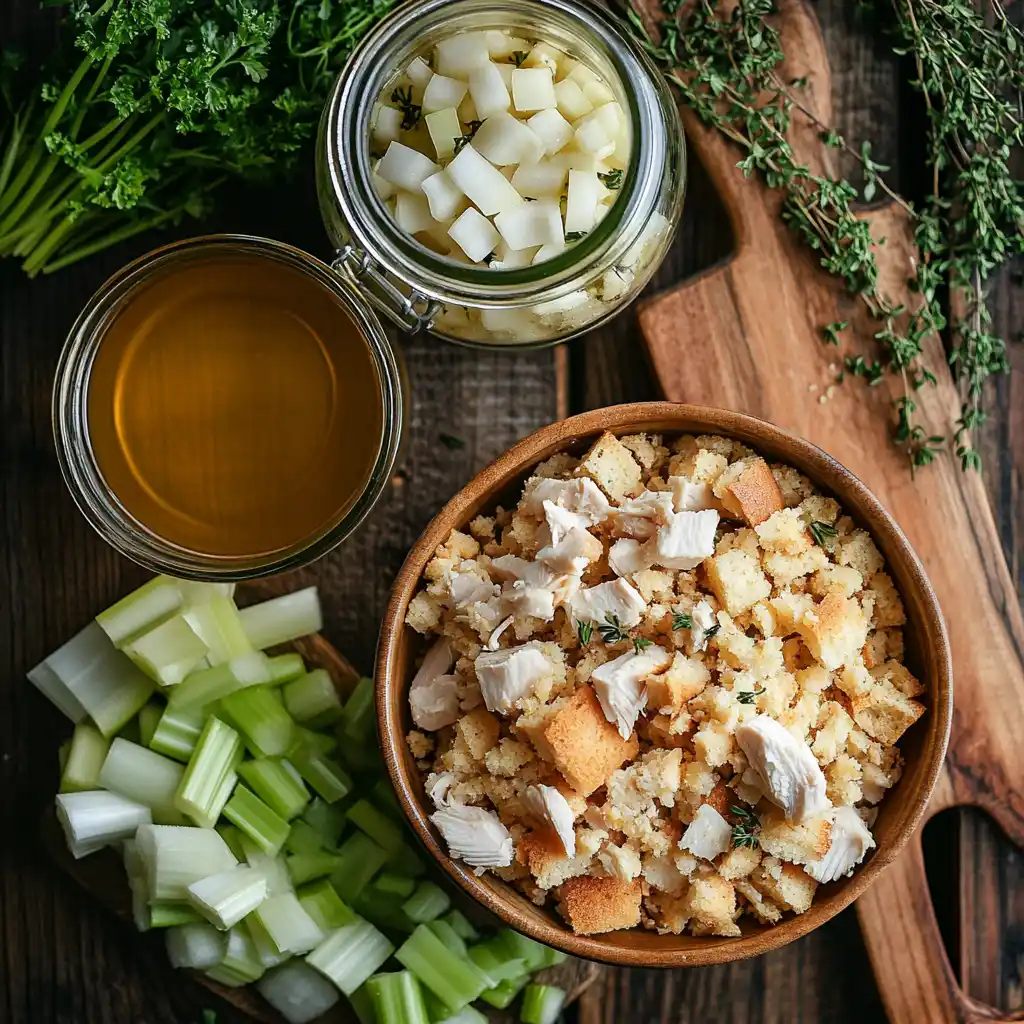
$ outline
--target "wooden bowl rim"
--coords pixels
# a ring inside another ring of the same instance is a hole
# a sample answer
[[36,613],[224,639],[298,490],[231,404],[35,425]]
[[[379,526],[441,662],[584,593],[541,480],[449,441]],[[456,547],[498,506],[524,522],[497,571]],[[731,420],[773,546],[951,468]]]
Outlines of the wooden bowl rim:
[[[904,534],[873,493],[852,473],[817,446],[765,420],[718,408],[660,401],[623,404],[586,412],[551,424],[532,433],[484,468],[443,507],[427,526],[397,574],[381,628],[377,650],[375,698],[383,753],[394,788],[412,827],[439,865],[462,889],[513,928],[571,955],[628,967],[710,966],[759,955],[787,944],[825,923],[858,898],[902,849],[919,824],[939,776],[950,734],[953,704],[952,673],[949,640],[937,598],[920,561]],[[920,755],[924,762],[919,787],[909,798],[888,842],[880,843],[866,864],[805,913],[784,919],[782,923],[735,938],[706,938],[685,949],[631,948],[608,943],[600,936],[580,936],[540,915],[515,905],[496,887],[448,856],[429,822],[406,769],[402,708],[409,679],[398,677],[397,651],[408,605],[418,587],[424,567],[452,529],[466,525],[467,512],[489,493],[508,484],[538,462],[555,445],[560,449],[609,429],[618,434],[656,429],[722,434],[775,448],[819,485],[842,496],[845,504],[855,506],[855,519],[876,537],[884,535],[890,547],[898,549],[907,565],[910,585],[921,606],[922,639],[933,647],[935,678],[925,680],[928,690],[927,734]],[[663,425],[678,420],[676,429]]]

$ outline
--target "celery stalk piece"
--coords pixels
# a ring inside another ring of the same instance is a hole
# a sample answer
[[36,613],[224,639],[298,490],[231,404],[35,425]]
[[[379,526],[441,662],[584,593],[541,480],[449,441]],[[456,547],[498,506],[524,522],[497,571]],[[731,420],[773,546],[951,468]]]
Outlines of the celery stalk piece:
[[339,719],[342,713],[342,703],[332,678],[325,668],[313,670],[286,684],[282,689],[285,707],[294,720],[311,728],[321,728],[331,725]]
[[216,717],[210,717],[205,725],[184,773],[175,798],[175,806],[201,827],[212,828],[227,803],[234,784],[235,770],[242,756],[241,740],[237,732]]
[[115,793],[99,791],[59,794],[56,798],[56,815],[65,835],[70,852],[77,860],[108,844],[133,837],[140,826],[149,825],[152,819],[150,808]]
[[310,800],[310,796],[301,779],[289,763],[275,758],[262,758],[241,763],[238,770],[239,775],[260,798],[285,820],[291,820],[302,812]]
[[205,877],[188,885],[188,898],[191,905],[205,918],[218,929],[227,930],[260,905],[267,898],[267,880],[263,874],[251,867],[239,865],[226,871]]
[[137,714],[155,689],[154,683],[121,652],[115,649],[97,624],[92,622],[28,673],[28,678],[66,714],[77,722],[83,717],[78,708],[89,716],[105,736],[112,736]]
[[122,647],[125,654],[152,679],[163,686],[172,686],[180,684],[187,674],[206,658],[209,648],[192,629],[183,616],[176,615],[160,625],[144,633]]
[[415,926],[402,911],[401,906],[404,901],[402,897],[381,892],[371,885],[364,888],[355,896],[351,898],[350,905],[357,914],[387,933],[411,934]]
[[203,920],[196,911],[187,905],[174,902],[154,902],[149,905],[149,929],[168,928],[191,923],[199,923]]
[[99,786],[150,808],[157,824],[185,824],[184,819],[175,806],[175,796],[186,770],[181,764],[144,747],[118,737],[112,742],[99,775]]
[[371,795],[375,806],[394,820],[401,823],[404,819],[404,814],[394,790],[387,778],[382,777],[377,779],[374,783],[371,791]]
[[188,898],[188,886],[204,877],[235,867],[236,859],[220,835],[212,829],[183,826],[166,826],[146,824],[139,827],[136,837],[137,850],[146,870],[146,880],[150,898],[154,901],[186,902]]
[[324,850],[303,854],[294,854],[286,858],[288,870],[295,885],[302,885],[312,880],[330,875],[335,871],[342,862],[341,855]]
[[268,897],[294,891],[294,887],[283,856],[266,854],[254,840],[239,829],[240,841],[246,863],[263,873],[267,879],[268,887]]
[[347,818],[347,812],[336,804],[331,804],[319,797],[315,797],[302,814],[302,820],[309,824],[321,838],[325,846],[329,848],[336,848],[344,831]]
[[271,676],[266,656],[256,651],[240,654],[231,660],[193,673],[171,691],[168,705],[176,709],[202,708],[235,692],[251,687],[269,683]]
[[303,908],[322,930],[326,934],[355,920],[356,915],[340,898],[328,881],[323,880],[302,886],[296,893]]
[[317,971],[302,961],[293,961],[267,972],[256,986],[263,998],[280,1013],[289,1024],[307,1024],[325,1013],[335,1005],[341,996],[335,986]]
[[301,656],[294,652],[268,657],[268,666],[271,677],[269,682],[273,685],[278,685],[286,683],[298,678],[305,673],[305,666]]
[[331,882],[343,900],[350,902],[367,886],[373,877],[383,866],[387,859],[387,853],[378,844],[361,833],[354,833],[339,848],[340,863],[331,877]]
[[468,1005],[456,1014],[449,1016],[444,1016],[436,1019],[436,1024],[489,1024],[489,1020],[486,1015],[471,1005]]
[[333,803],[347,796],[353,787],[353,780],[338,763],[325,755],[315,752],[302,742],[292,745],[288,753],[288,759],[309,786],[328,803]]
[[71,749],[72,741],[69,739],[61,743],[57,752],[58,766],[62,776],[66,768]]
[[394,947],[388,939],[372,925],[359,918],[329,934],[306,958],[307,962],[331,980],[348,997],[380,968],[394,951]]
[[61,776],[60,791],[66,793],[93,790],[100,788],[99,775],[109,747],[109,742],[92,723],[83,721],[76,725]]
[[254,648],[261,650],[321,631],[323,623],[321,610],[316,587],[310,587],[242,609],[240,613],[243,626]]
[[211,925],[205,922],[186,924],[169,928],[165,934],[165,940],[168,957],[173,967],[204,970],[222,962],[227,950],[227,937]]
[[132,899],[132,913],[133,921],[138,931],[144,932],[150,929],[150,916],[149,897],[145,866],[139,853],[135,839],[126,839],[122,845],[123,861]]
[[[228,695],[221,700],[220,706],[227,717],[243,735],[247,747],[254,757],[268,757],[285,755],[293,743],[295,724],[284,708],[274,698],[271,688],[267,686],[252,686]],[[295,767],[303,771],[297,763]]]
[[377,1018],[372,999],[365,984],[348,996],[349,1003],[356,1017],[360,1024],[378,1024]]
[[139,712],[137,718],[139,730],[139,741],[142,746],[149,748],[164,712],[166,705],[156,700],[150,700]]
[[419,924],[434,920],[449,909],[451,905],[451,901],[447,893],[434,883],[429,881],[423,881],[418,884],[412,896],[407,899],[402,908],[412,922]]
[[545,965],[549,957],[549,948],[543,944],[509,928],[502,928],[492,940],[495,944],[496,949],[503,952],[507,958],[518,958],[523,960],[526,971],[531,972],[538,970]]
[[518,978],[503,981],[498,985],[481,993],[480,1000],[498,1009],[506,1009],[513,1001],[529,980],[529,975],[524,974]]
[[143,633],[154,628],[174,615],[185,602],[178,582],[166,576],[157,576],[119,601],[96,617],[97,623],[113,644],[121,646]]
[[325,934],[302,906],[294,893],[285,893],[267,899],[253,912],[253,916],[264,928],[279,952],[298,955],[309,952],[323,941]]
[[529,973],[523,960],[517,957],[510,957],[505,950],[496,945],[494,937],[467,949],[467,956],[488,979],[488,986],[492,988],[499,985],[504,981],[517,979]]
[[277,855],[288,836],[289,828],[288,823],[250,790],[239,784],[231,798],[223,808],[224,816],[255,842],[266,854]]
[[480,939],[480,935],[476,928],[463,913],[456,908],[452,908],[443,918],[462,939],[468,942],[474,942]]
[[[333,755],[338,749],[338,740],[328,733],[313,731],[297,724],[294,730],[294,743],[302,745],[310,751],[320,755]],[[272,692],[280,692],[278,689]]]
[[389,855],[388,864],[395,872],[407,875],[411,877],[418,877],[426,873],[426,866],[420,856],[409,843],[403,841],[402,845]]
[[382,892],[403,897],[407,899],[412,895],[416,888],[416,880],[404,876],[390,873],[381,873],[373,883],[374,888]]
[[291,829],[285,847],[288,852],[294,854],[309,854],[327,850],[322,837],[303,819],[292,820]]
[[265,969],[258,957],[255,945],[247,930],[240,926],[236,926],[227,933],[227,950],[220,964],[206,971],[206,976],[227,986],[238,987],[259,980],[263,974]]
[[404,845],[405,837],[402,827],[385,815],[366,799],[360,799],[348,809],[348,819],[392,856]]
[[429,1020],[418,980],[410,971],[375,975],[365,983],[372,1000],[377,1020],[381,1024],[429,1024]]
[[372,679],[364,677],[360,679],[344,706],[339,725],[339,732],[350,740],[361,744],[376,743],[375,726],[374,685]]
[[468,954],[466,942],[444,921],[439,919],[435,919],[425,922],[430,929],[445,945],[448,949],[460,956],[466,958]]
[[243,862],[247,860],[245,847],[243,841],[243,835],[239,829],[232,825],[226,824],[217,824],[216,830],[224,840],[233,854],[239,862]]
[[545,946],[544,949],[544,959],[539,969],[555,966],[564,962],[568,959],[568,954],[560,950]]
[[565,991],[555,986],[528,984],[524,991],[519,1020],[525,1024],[556,1024],[566,998]]
[[236,585],[230,582],[205,582],[182,579],[166,576],[158,577],[168,580],[177,585],[182,594],[185,606],[189,608],[205,603],[217,596],[233,598]]
[[236,607],[230,597],[222,594],[213,594],[206,601],[193,605],[184,611],[183,618],[208,649],[207,655],[210,665],[217,665],[254,650],[246,634]]
[[151,749],[186,764],[191,757],[203,728],[207,717],[201,707],[182,709],[175,708],[169,704],[165,709],[149,743]]
[[264,968],[268,969],[278,966],[291,958],[293,954],[280,951],[263,925],[255,914],[250,914],[243,922],[254,943],[258,958]]
[[487,988],[487,978],[472,962],[455,954],[425,925],[419,925],[412,934],[395,953],[396,959],[415,974],[422,983],[433,992],[454,1013],[478,997]]

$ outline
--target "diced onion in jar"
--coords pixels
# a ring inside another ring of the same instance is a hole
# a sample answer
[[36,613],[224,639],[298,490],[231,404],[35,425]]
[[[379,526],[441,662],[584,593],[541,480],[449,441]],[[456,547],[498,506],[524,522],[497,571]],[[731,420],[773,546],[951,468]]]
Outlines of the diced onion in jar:
[[469,77],[469,92],[475,106],[478,119],[486,119],[495,114],[508,111],[511,101],[509,90],[497,65],[489,62],[471,71]]
[[411,235],[426,230],[431,226],[433,221],[426,198],[423,194],[414,194],[406,192],[399,192],[396,201],[396,219],[400,227]]
[[529,52],[523,66],[527,68],[548,68],[554,75],[558,68],[559,61],[566,56],[562,51],[546,43],[537,43]]
[[424,114],[432,113],[449,107],[457,108],[467,94],[468,86],[465,82],[439,74],[433,74],[424,90],[422,108]]
[[460,215],[448,230],[449,235],[469,258],[475,262],[481,262],[492,252],[501,240],[498,232],[490,220],[475,209],[469,208]]
[[527,125],[504,110],[486,119],[472,138],[472,147],[490,162],[498,166],[505,166],[535,161],[543,155],[543,142]]
[[535,114],[527,120],[526,124],[543,142],[545,155],[553,155],[570,143],[574,134],[573,128],[557,109],[549,108]]
[[380,144],[387,144],[398,140],[403,118],[401,111],[390,106],[380,105],[376,107],[372,136],[374,141]]
[[529,203],[525,203],[503,212],[495,217],[495,225],[503,238],[512,249],[523,249],[531,247],[563,242],[564,238],[561,215],[558,200],[543,199]]
[[439,42],[435,48],[435,67],[438,75],[466,78],[471,71],[487,62],[490,57],[487,32],[469,32],[452,36]]
[[436,153],[438,160],[445,160],[454,155],[456,142],[463,134],[459,117],[454,107],[449,107],[427,114],[424,118],[425,123]]
[[557,108],[567,120],[574,121],[590,113],[593,109],[593,105],[584,94],[580,86],[571,77],[563,81],[556,83],[554,87]]
[[418,56],[412,60],[405,72],[406,76],[413,85],[423,90],[433,75],[433,71],[424,59]]
[[510,210],[523,203],[523,199],[506,178],[471,145],[466,145],[445,168],[453,181],[479,210],[488,216]]
[[567,168],[561,160],[546,159],[532,163],[522,163],[516,169],[511,179],[512,186],[523,196],[533,199],[560,196],[564,189],[567,177]]
[[412,192],[418,191],[423,181],[432,174],[440,170],[439,166],[422,153],[399,142],[391,142],[385,154],[377,165],[376,173],[382,178],[401,189]]
[[457,187],[449,174],[445,170],[441,170],[424,180],[422,188],[427,200],[431,216],[437,221],[445,221],[455,216],[466,198],[461,190]]
[[589,171],[570,170],[568,174],[568,189],[564,225],[566,234],[574,232],[588,233],[594,226],[596,209],[600,198],[602,187],[595,172]]
[[522,112],[537,111],[557,106],[553,74],[550,68],[517,68],[512,75],[512,88],[513,100],[516,110]]
[[559,255],[565,251],[566,247],[564,240],[559,242],[548,243],[537,250],[532,261],[533,264],[542,263]]

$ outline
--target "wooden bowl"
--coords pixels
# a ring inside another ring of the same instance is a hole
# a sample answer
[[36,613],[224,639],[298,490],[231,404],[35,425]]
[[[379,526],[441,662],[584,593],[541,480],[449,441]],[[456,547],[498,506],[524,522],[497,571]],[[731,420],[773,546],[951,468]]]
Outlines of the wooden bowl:
[[[399,571],[384,620],[377,653],[377,709],[383,749],[392,781],[412,826],[438,863],[465,891],[513,927],[542,942],[577,956],[630,967],[671,967],[711,965],[758,955],[786,944],[820,926],[854,901],[897,855],[918,824],[938,776],[949,737],[952,709],[952,685],[949,643],[940,609],[919,561],[902,532],[872,493],[852,474],[817,447],[765,421],[732,412],[696,406],[659,402],[621,405],[579,415],[536,431],[488,466],[465,487],[432,520]],[[424,567],[453,528],[461,528],[499,503],[514,504],[531,469],[558,450],[579,454],[605,429],[619,435],[640,432],[718,434],[738,439],[771,459],[794,466],[836,499],[858,524],[868,529],[883,554],[907,609],[906,661],[927,688],[927,712],[899,744],[906,761],[903,778],[881,803],[874,831],[877,847],[852,877],[819,887],[814,904],[806,914],[788,917],[776,926],[761,926],[743,918],[743,935],[733,938],[660,935],[640,929],[589,936],[576,936],[552,909],[537,907],[515,889],[491,875],[477,877],[459,861],[451,860],[428,816],[432,809],[425,797],[422,780],[404,738],[411,726],[407,696],[415,659],[423,644],[405,623],[407,605],[418,590]]]

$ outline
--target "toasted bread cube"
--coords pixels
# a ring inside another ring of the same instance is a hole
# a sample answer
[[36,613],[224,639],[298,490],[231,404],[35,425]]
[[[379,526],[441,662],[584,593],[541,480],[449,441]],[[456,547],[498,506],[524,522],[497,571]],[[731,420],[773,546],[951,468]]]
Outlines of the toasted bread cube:
[[648,706],[657,708],[667,714],[681,709],[686,702],[701,693],[711,680],[710,672],[699,657],[688,657],[680,651],[676,651],[671,665],[667,671],[659,675],[649,677],[647,681],[648,697]]
[[734,919],[736,908],[736,891],[730,882],[718,875],[709,875],[696,878],[685,898],[686,905],[692,917],[711,934],[732,937],[740,935],[740,930]]
[[406,616],[406,623],[421,634],[427,634],[437,629],[441,619],[441,604],[436,598],[424,591],[420,591],[409,603]]
[[638,494],[642,488],[642,470],[630,451],[611,432],[605,432],[595,443],[584,457],[576,473],[588,476],[595,481],[610,498],[617,501]]
[[826,854],[831,844],[832,824],[832,810],[819,814],[798,825],[787,822],[783,813],[774,808],[760,815],[761,827],[759,842],[764,853],[795,864],[804,864]]
[[804,871],[795,865],[773,861],[761,866],[752,878],[758,890],[784,909],[791,910],[798,914],[806,912],[811,906],[818,883]]
[[741,548],[733,548],[705,562],[704,567],[710,587],[731,616],[739,615],[771,595],[771,585],[761,569],[757,559]]
[[899,626],[906,624],[906,616],[903,603],[893,581],[889,575],[883,572],[877,572],[868,582],[867,587],[874,595],[873,623],[876,629]]
[[903,664],[898,661],[890,659],[872,669],[871,674],[874,679],[887,681],[908,698],[917,697],[925,692],[925,687]]
[[576,857],[568,857],[562,842],[553,828],[547,827],[524,834],[516,843],[516,858],[534,877],[539,888],[545,890],[555,888],[568,880],[586,874],[593,855],[589,852],[580,852]]
[[777,923],[782,919],[782,914],[778,907],[764,896],[755,886],[745,879],[736,879],[735,888],[749,903],[755,915],[762,923],[773,924]]
[[850,566],[830,564],[816,571],[810,583],[811,590],[815,595],[823,597],[833,590],[838,590],[846,597],[851,597],[863,588],[863,579],[860,573]]
[[483,707],[477,707],[459,720],[456,724],[456,733],[460,736],[475,759],[482,760],[487,753],[498,741],[500,730],[500,724],[496,716]]
[[839,806],[857,804],[863,797],[862,782],[863,770],[859,762],[847,753],[843,753],[824,768],[827,784],[826,794],[834,805]]
[[588,685],[579,688],[543,726],[543,736],[556,766],[574,790],[586,796],[605,784],[610,775],[624,763],[635,758],[638,750],[638,743],[635,734],[625,741],[619,734],[615,726],[606,719],[594,690]]
[[764,522],[785,506],[782,494],[769,466],[763,458],[753,457],[731,464],[714,484],[713,492],[733,516],[743,519],[748,526],[754,527]]
[[842,537],[839,541],[838,547],[837,560],[840,564],[851,566],[859,571],[864,579],[868,579],[883,568],[884,561],[882,556],[871,537],[865,530],[856,529],[847,537]]
[[809,549],[812,543],[805,524],[798,510],[784,508],[775,512],[765,520],[753,527],[763,549],[789,555],[798,555]]
[[831,591],[816,607],[813,614],[804,616],[804,623],[798,627],[812,653],[826,668],[833,671],[847,664],[853,663],[862,650],[867,639],[869,624],[858,602],[851,598],[844,597],[840,591]]
[[719,863],[718,870],[722,877],[729,881],[733,881],[747,877],[757,868],[761,861],[762,853],[757,847],[745,846],[733,848],[723,856]]
[[584,876],[565,881],[558,893],[558,910],[568,922],[576,934],[587,935],[634,927],[640,923],[641,882],[638,878],[626,883],[612,877],[599,878]]
[[852,703],[854,721],[873,738],[884,744],[895,744],[906,730],[924,714],[925,706],[908,697],[889,681],[882,679],[869,689],[866,694],[853,698]]

